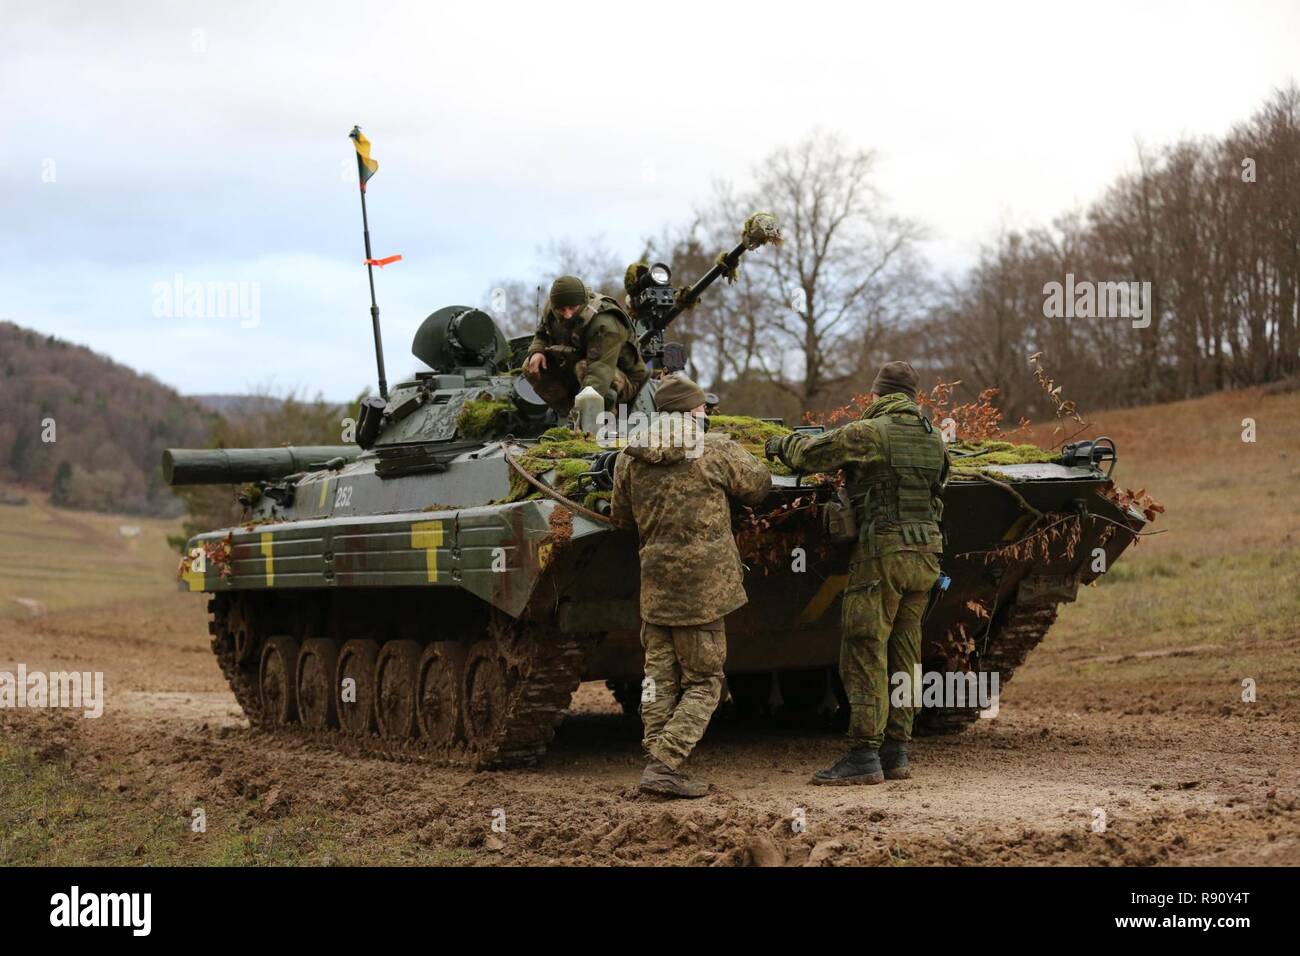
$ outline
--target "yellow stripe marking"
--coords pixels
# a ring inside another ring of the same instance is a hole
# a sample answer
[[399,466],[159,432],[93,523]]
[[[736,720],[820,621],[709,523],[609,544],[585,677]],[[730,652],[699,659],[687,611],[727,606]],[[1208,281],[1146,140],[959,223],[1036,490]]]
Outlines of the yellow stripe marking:
[[331,482],[327,479],[320,482],[320,493],[318,505],[318,510],[323,510],[325,506],[327,497],[327,493],[330,483]]
[[824,580],[818,591],[801,613],[798,619],[799,624],[811,624],[819,619],[844,589],[847,585],[848,575],[832,575]]
[[274,579],[273,558],[273,534],[270,532],[263,532],[260,536],[260,550],[265,559],[265,570],[266,584],[268,587],[273,586]]
[[443,522],[436,521],[418,522],[411,524],[411,545],[413,549],[425,551],[427,578],[428,582],[438,582],[437,550],[443,543]]
[[205,572],[194,570],[192,566],[195,559],[191,556],[190,563],[182,574],[182,578],[186,583],[190,592],[203,591],[205,580]]
[[1022,514],[1007,530],[1004,534],[1002,540],[1007,541],[1012,541],[1020,537],[1029,526],[1035,519],[1030,515]]

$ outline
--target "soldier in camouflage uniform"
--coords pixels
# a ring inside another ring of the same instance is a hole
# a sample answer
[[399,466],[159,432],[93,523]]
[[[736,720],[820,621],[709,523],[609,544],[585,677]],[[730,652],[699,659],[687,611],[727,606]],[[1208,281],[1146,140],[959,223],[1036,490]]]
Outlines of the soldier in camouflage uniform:
[[638,529],[641,573],[640,604],[646,680],[643,689],[644,746],[649,758],[639,785],[643,791],[678,797],[703,797],[709,787],[689,778],[682,767],[706,728],[722,694],[726,653],[724,616],[746,603],[742,565],[732,532],[729,496],[754,506],[768,495],[772,483],[768,469],[728,436],[706,432],[705,394],[689,379],[673,376],[663,379],[654,397],[659,414],[648,430],[634,435],[616,460],[611,517],[616,525]]
[[905,673],[912,678],[920,664],[921,618],[940,572],[942,497],[951,464],[942,438],[915,402],[918,379],[910,364],[893,361],[883,366],[872,385],[871,403],[859,420],[819,435],[796,434],[768,440],[765,451],[769,458],[778,457],[796,472],[813,473],[844,469],[846,486],[858,524],[859,538],[850,562],[848,583],[843,599],[840,674],[850,706],[849,754],[832,767],[815,774],[814,784],[873,784],[910,777],[907,749],[916,709],[890,706],[890,674]]
[[614,299],[588,290],[582,280],[573,276],[561,276],[554,281],[525,361],[525,374],[543,399],[562,416],[568,414],[579,391],[588,386],[604,399],[606,410],[612,411],[617,404],[630,402],[648,378],[631,320]]

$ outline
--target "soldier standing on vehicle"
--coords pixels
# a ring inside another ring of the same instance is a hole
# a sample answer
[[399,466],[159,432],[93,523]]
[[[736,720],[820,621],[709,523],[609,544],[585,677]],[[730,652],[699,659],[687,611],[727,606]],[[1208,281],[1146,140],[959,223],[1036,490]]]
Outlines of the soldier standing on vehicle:
[[562,275],[554,281],[530,346],[524,368],[525,374],[540,396],[561,415],[568,415],[578,391],[590,386],[604,402],[606,410],[612,411],[617,404],[630,402],[648,378],[648,371],[641,355],[631,320],[614,299],[588,289],[579,277]]
[[819,435],[796,434],[769,439],[764,449],[768,459],[778,458],[798,473],[843,471],[859,534],[850,563],[848,584],[843,597],[840,674],[850,706],[849,752],[837,764],[814,775],[812,784],[872,784],[909,777],[908,748],[916,708],[890,706],[890,674],[905,673],[913,679],[920,662],[921,620],[931,590],[940,576],[942,498],[951,463],[942,438],[915,402],[919,378],[908,362],[890,362],[881,367],[872,386],[871,402],[861,419]]
[[636,528],[639,534],[641,639],[646,654],[641,713],[648,761],[639,784],[641,791],[676,797],[701,797],[708,791],[707,785],[691,780],[682,767],[706,728],[722,694],[726,653],[724,617],[746,603],[743,569],[732,531],[729,497],[754,506],[768,495],[772,482],[768,469],[728,436],[707,432],[706,395],[693,381],[677,375],[663,378],[654,399],[659,414],[647,430],[634,434],[616,460],[610,516],[616,525]]

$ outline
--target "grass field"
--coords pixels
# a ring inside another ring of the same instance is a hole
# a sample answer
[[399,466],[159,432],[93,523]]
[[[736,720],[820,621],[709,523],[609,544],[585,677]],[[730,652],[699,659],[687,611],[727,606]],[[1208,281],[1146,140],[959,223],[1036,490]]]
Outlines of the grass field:
[[[1151,528],[1162,533],[1143,538],[1112,570],[1063,612],[1043,648],[1016,678],[1015,691],[1032,695],[1065,693],[1083,678],[1098,694],[1125,693],[1145,696],[1176,685],[1181,693],[1239,708],[1242,679],[1256,680],[1259,713],[1300,702],[1300,393],[1265,396],[1255,389],[1163,406],[1097,414],[1100,431],[1116,439],[1121,459],[1114,474],[1119,486],[1145,489],[1168,507]],[[1255,419],[1256,442],[1242,442],[1243,418]]]
[[[0,505],[0,617],[20,617],[32,612],[19,600],[37,601],[50,612],[95,606],[125,598],[154,598],[176,569],[179,555],[167,545],[166,536],[180,534],[180,521],[123,517],[51,507],[42,493],[0,488],[27,498],[26,505]],[[124,536],[122,528],[138,528],[138,535]]]

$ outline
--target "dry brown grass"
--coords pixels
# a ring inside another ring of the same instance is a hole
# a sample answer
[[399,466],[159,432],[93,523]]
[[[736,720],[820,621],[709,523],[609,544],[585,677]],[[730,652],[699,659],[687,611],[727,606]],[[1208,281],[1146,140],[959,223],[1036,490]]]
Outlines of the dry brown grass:
[[[172,587],[179,555],[167,545],[167,536],[180,533],[180,522],[66,510],[50,506],[41,492],[12,490],[27,497],[27,505],[0,505],[0,618],[22,618],[31,614],[17,599],[37,600],[49,611],[91,607],[125,599],[146,600],[158,596],[160,588]],[[139,527],[139,536],[127,537],[120,532],[122,526]]]
[[[1016,693],[1030,697],[1080,693],[1079,676],[1088,678],[1084,690],[1118,703],[1153,694],[1182,696],[1201,714],[1242,708],[1240,680],[1248,676],[1258,681],[1260,697],[1254,713],[1292,711],[1300,700],[1300,450],[1300,394],[1267,395],[1253,388],[1165,406],[1095,414],[1089,435],[1106,434],[1116,441],[1121,459],[1114,476],[1121,487],[1144,488],[1168,507],[1152,528],[1165,533],[1142,539],[1099,583],[1063,612],[1051,636],[1016,680]],[[1166,656],[1083,663],[1093,657],[1135,654],[1169,650]],[[1243,418],[1256,420],[1256,443],[1242,442]],[[1035,438],[1050,435],[1051,426],[1038,426]]]

